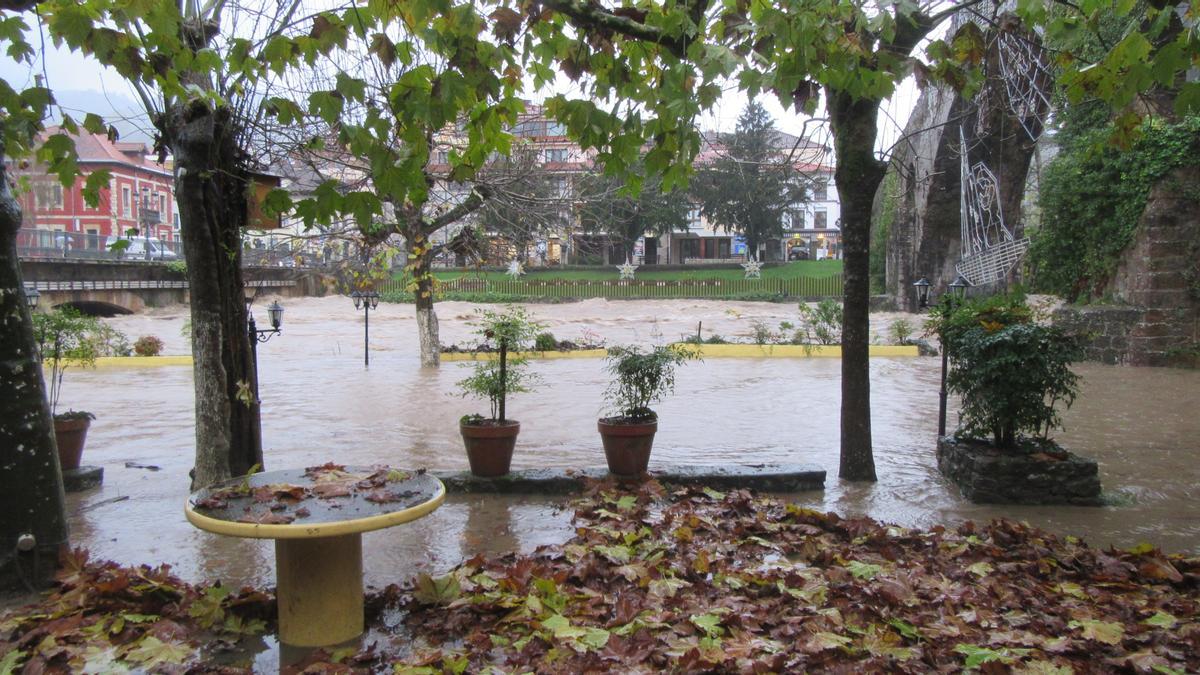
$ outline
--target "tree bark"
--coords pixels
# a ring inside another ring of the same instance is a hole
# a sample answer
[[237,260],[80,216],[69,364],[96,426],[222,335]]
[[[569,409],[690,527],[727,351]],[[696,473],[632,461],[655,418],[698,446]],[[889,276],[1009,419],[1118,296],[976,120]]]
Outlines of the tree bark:
[[181,220],[181,233],[185,246],[192,326],[196,424],[196,454],[193,489],[246,473],[263,459],[255,422],[255,402],[243,402],[251,396],[253,379],[241,267],[241,233],[245,220],[248,177],[236,138],[238,128],[229,110],[198,103],[172,105],[158,125],[174,156],[176,167],[176,194]]
[[432,252],[426,244],[423,236],[405,238],[407,252],[411,261],[410,269],[415,281],[414,298],[415,302],[421,364],[422,367],[438,367],[440,363],[440,342],[437,317],[434,308],[434,296],[433,279],[431,271]]
[[[56,569],[57,553],[68,541],[65,501],[52,419],[20,272],[16,241],[21,222],[21,208],[10,190],[6,166],[0,161],[0,515],[0,588],[15,588],[20,580],[40,587],[51,579]],[[33,552],[16,553],[17,538],[24,534],[32,535],[36,542]],[[0,139],[0,159],[5,152]]]
[[844,287],[842,339],[841,444],[839,476],[847,480],[876,481],[876,474],[872,448],[869,367],[869,270],[871,213],[874,196],[884,177],[886,166],[874,156],[879,99],[856,99],[848,95],[826,89],[838,163],[835,172],[835,181],[841,200],[842,228],[844,260]]

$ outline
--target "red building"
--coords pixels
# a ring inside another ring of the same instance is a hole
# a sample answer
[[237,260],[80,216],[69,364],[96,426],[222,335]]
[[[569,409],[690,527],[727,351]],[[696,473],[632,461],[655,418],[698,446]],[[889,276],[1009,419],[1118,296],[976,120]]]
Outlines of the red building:
[[[28,181],[29,189],[19,196],[24,214],[24,228],[65,233],[72,248],[102,249],[110,236],[123,236],[135,229],[139,237],[149,235],[166,243],[178,240],[178,223],[173,191],[174,182],[171,167],[149,160],[147,146],[139,142],[110,141],[106,136],[83,132],[74,138],[81,175],[71,189],[64,189],[57,177],[46,173],[44,166],[36,165],[14,172]],[[107,170],[111,176],[108,186],[101,189],[99,202],[93,209],[86,202],[82,194],[86,176],[97,170]],[[57,134],[58,128],[49,128],[45,135]]]

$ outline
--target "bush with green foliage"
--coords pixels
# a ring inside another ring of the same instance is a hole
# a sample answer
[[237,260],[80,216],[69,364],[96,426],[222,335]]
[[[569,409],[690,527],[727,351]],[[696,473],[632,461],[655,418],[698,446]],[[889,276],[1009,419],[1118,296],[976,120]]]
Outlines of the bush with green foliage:
[[1078,393],[1078,377],[1069,366],[1083,357],[1082,340],[1056,327],[1034,323],[1030,309],[1020,295],[1000,296],[953,306],[948,301],[935,306],[928,327],[940,335],[951,359],[947,382],[948,390],[962,396],[960,415],[963,435],[979,438],[990,436],[995,448],[1016,449],[1019,439],[1039,437],[1048,441],[1050,430],[1062,427],[1057,405],[1071,406]]
[[889,325],[889,333],[896,344],[903,345],[907,344],[913,333],[913,326],[911,322],[904,318],[898,318]]
[[84,315],[69,306],[46,312],[36,312],[32,314],[34,332],[43,366],[49,369],[48,396],[52,414],[58,417],[85,415],[91,417],[90,413],[75,413],[71,411],[60,416],[56,411],[61,393],[63,376],[69,365],[93,367],[97,356],[97,341],[94,336],[101,324],[96,318]]
[[549,351],[555,351],[558,347],[558,342],[552,333],[548,332],[538,333],[534,339],[534,350],[542,352]]
[[[523,358],[511,358],[508,352],[523,350],[543,326],[531,319],[523,307],[509,306],[504,312],[482,311],[476,332],[498,347],[499,357],[476,364],[472,375],[458,382],[464,396],[474,396],[490,401],[490,420],[502,423],[506,421],[506,401],[509,394],[528,392],[540,379],[526,370],[528,362]],[[483,416],[471,416],[463,420],[481,421]]]
[[[1084,301],[1101,297],[1126,247],[1131,243],[1152,189],[1177,167],[1200,165],[1200,117],[1188,117],[1175,125],[1151,120],[1141,127],[1141,136],[1126,150],[1106,143],[1112,132],[1106,120],[1079,114],[1070,119],[1077,121],[1069,134],[1061,135],[1062,150],[1044,171],[1040,188],[1041,225],[1030,229],[1031,245],[1028,260],[1031,283],[1036,290],[1057,294],[1072,301]],[[1178,186],[1182,190],[1197,190],[1196,186]]]
[[157,356],[160,354],[164,346],[163,340],[150,334],[139,338],[133,345],[133,352],[138,356],[146,357]]
[[630,422],[643,422],[657,420],[657,415],[650,407],[651,403],[659,402],[674,390],[676,368],[688,360],[698,358],[698,351],[680,343],[644,350],[637,346],[621,346],[609,348],[607,359],[607,371],[614,377],[605,395],[605,400],[615,414],[615,419]]
[[97,356],[112,356],[123,357],[132,355],[133,349],[128,338],[124,333],[102,321],[97,321],[95,330],[89,334],[89,338],[93,343]]
[[829,297],[820,301],[814,306],[804,303],[799,304],[800,316],[805,336],[805,342],[811,344],[830,345],[840,342],[843,320],[843,308],[840,302]]

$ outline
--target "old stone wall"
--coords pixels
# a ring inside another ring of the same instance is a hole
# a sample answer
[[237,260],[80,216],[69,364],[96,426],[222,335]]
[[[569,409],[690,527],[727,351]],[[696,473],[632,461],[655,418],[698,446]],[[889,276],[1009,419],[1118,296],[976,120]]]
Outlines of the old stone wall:
[[967,499],[977,503],[997,503],[1099,505],[1102,501],[1097,461],[1063,451],[1060,456],[1052,456],[1042,452],[1000,451],[984,443],[943,437],[938,440],[937,459],[940,472],[953,482]]
[[1200,367],[1200,167],[1186,167],[1177,170],[1161,181],[1151,193],[1132,242],[1123,254],[1117,269],[1105,292],[1115,304],[1107,307],[1063,308],[1054,313],[1054,322],[1088,336],[1088,359],[1139,366],[1167,366]]
[[1130,334],[1135,325],[1142,321],[1144,310],[1133,307],[1111,306],[1086,306],[1082,307],[1064,306],[1054,311],[1052,319],[1055,324],[1071,332],[1085,337],[1085,359],[1112,365],[1126,364],[1129,354]]

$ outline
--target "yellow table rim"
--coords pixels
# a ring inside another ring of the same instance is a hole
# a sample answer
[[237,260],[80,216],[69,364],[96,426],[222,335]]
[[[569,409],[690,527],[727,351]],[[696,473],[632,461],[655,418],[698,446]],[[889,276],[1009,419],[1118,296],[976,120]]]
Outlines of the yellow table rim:
[[310,525],[293,523],[287,524],[257,524],[222,520],[203,515],[194,510],[190,497],[185,503],[185,514],[189,522],[199,529],[218,534],[246,538],[271,539],[297,539],[338,536],[382,529],[421,518],[439,507],[445,499],[446,491],[441,480],[431,476],[437,483],[437,491],[432,499],[421,504],[400,511],[350,520],[323,522]]

